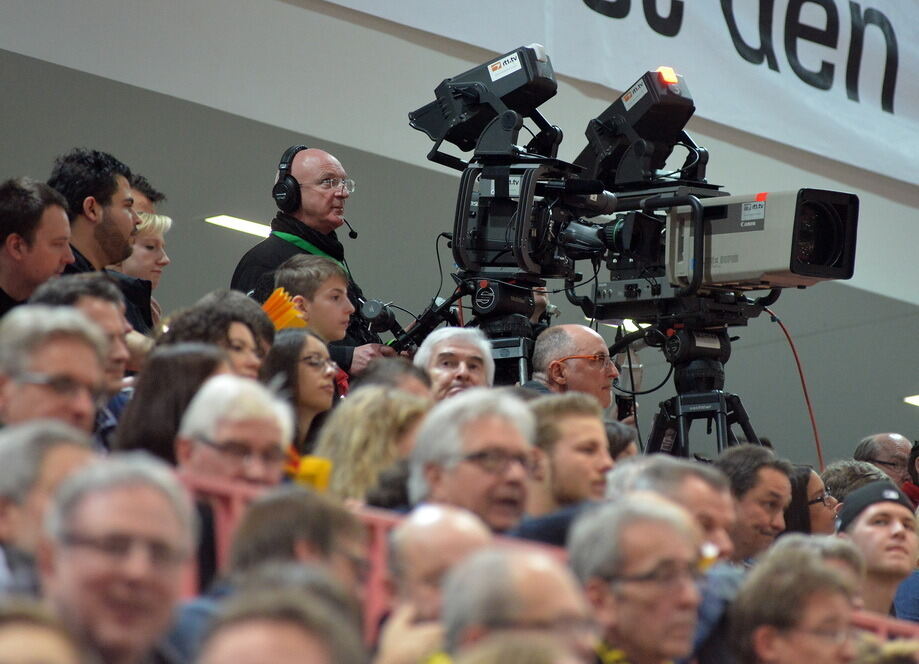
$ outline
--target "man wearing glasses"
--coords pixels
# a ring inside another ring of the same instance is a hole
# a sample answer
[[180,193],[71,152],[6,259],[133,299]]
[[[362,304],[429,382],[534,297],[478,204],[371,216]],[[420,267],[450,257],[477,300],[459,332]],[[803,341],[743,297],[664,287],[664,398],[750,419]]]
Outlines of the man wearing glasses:
[[740,664],[843,664],[854,661],[858,652],[859,638],[851,623],[853,604],[857,591],[835,566],[828,565],[816,552],[802,548],[787,548],[770,551],[753,570],[731,606],[729,621],[736,660]]
[[700,535],[689,514],[679,507],[647,493],[640,497],[628,497],[587,512],[575,523],[568,541],[569,563],[582,585],[592,609],[592,614],[600,625],[602,642],[598,653],[600,662],[624,662],[648,664],[662,664],[688,655],[691,650],[701,595],[698,585],[702,578],[700,564]]
[[292,414],[290,406],[270,393],[265,387],[253,380],[228,374],[209,378],[191,401],[181,421],[175,447],[179,469],[196,474],[214,476],[228,480],[247,483],[256,487],[269,487],[280,483],[288,449],[292,440]]
[[104,366],[108,352],[108,345],[102,331],[82,313],[69,308],[34,305],[23,305],[8,313],[0,324],[0,420],[5,425],[46,418],[61,420],[85,432],[93,431],[96,412],[107,400]]
[[[293,436],[293,417],[291,407],[254,380],[224,373],[207,380],[191,401],[182,418],[175,443],[175,454],[180,472],[246,484],[259,489],[278,485],[283,478],[284,466]],[[200,587],[207,587],[216,574],[216,552],[211,508],[206,502],[200,502],[197,506],[203,525],[199,542],[198,572]]]
[[100,273],[84,273],[64,276],[48,281],[37,289],[30,299],[29,303],[53,306],[71,306],[82,312],[99,326],[108,339],[108,352],[105,365],[105,388],[109,401],[97,410],[94,428],[94,437],[97,448],[110,451],[118,419],[132,393],[124,385],[125,374],[130,355],[127,340],[131,327],[125,317],[125,300],[115,281]]
[[413,505],[425,502],[453,505],[473,512],[494,532],[505,532],[517,525],[523,515],[527,496],[527,476],[533,467],[534,418],[525,404],[511,395],[482,388],[475,388],[438,403],[426,417],[418,432],[410,460],[409,497]]
[[868,436],[861,440],[852,456],[855,460],[870,462],[891,478],[898,488],[909,480],[908,461],[911,450],[910,441],[903,435],[896,433],[879,433]]
[[[371,360],[382,355],[395,355],[393,350],[381,344],[379,336],[367,330],[366,322],[360,314],[361,290],[351,277],[344,256],[344,249],[335,231],[347,222],[344,217],[345,204],[357,185],[348,176],[338,159],[323,150],[296,145],[285,151],[280,160],[277,179],[271,193],[279,211],[271,223],[271,235],[251,249],[240,259],[231,281],[231,288],[253,295],[258,301],[264,301],[274,289],[274,272],[286,260],[298,254],[310,254],[332,259],[348,273],[348,297],[355,309],[345,338],[333,345],[332,358],[351,375],[359,375]],[[358,236],[353,230],[349,234],[352,239]]]
[[67,479],[56,494],[45,521],[45,537],[39,549],[39,566],[45,598],[67,625],[92,651],[93,660],[115,664],[172,661],[154,645],[171,624],[173,610],[179,598],[185,564],[193,552],[195,517],[187,494],[166,464],[135,452],[92,463]]
[[583,325],[567,324],[550,327],[540,334],[535,343],[533,357],[533,379],[525,387],[554,393],[583,392],[596,398],[602,408],[608,408],[612,402],[612,385],[619,372],[609,356],[607,345],[599,333]]

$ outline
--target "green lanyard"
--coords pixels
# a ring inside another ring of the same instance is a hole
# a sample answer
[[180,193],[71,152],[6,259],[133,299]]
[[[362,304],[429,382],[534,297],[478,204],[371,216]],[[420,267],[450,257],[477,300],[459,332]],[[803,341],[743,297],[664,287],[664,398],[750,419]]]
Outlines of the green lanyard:
[[348,268],[344,263],[336,259],[327,253],[301,237],[289,233],[273,230],[271,234],[296,246],[311,254],[317,255],[328,258],[333,261],[343,269],[350,275]]

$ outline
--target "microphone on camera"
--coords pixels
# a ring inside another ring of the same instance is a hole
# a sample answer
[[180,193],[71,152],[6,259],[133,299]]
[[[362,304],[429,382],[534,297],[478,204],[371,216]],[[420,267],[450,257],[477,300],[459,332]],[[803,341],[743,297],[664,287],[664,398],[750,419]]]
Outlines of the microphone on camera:
[[342,218],[342,220],[349,229],[349,233],[348,234],[351,239],[357,239],[358,235],[358,232],[354,230],[350,224],[346,219]]

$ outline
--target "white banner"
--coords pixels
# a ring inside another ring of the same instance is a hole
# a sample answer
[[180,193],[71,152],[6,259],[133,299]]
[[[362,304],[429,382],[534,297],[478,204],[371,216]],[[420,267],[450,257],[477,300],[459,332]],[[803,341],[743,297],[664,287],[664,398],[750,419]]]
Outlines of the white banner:
[[[832,159],[913,184],[919,184],[919,81],[911,72],[919,71],[919,4],[912,0],[870,3],[845,0],[520,0],[397,0],[328,0],[335,3],[405,25],[502,53],[536,41],[545,45],[556,73],[593,82],[622,92],[644,72],[667,64],[683,75],[701,117]],[[442,79],[462,72],[435,72],[432,87]]]

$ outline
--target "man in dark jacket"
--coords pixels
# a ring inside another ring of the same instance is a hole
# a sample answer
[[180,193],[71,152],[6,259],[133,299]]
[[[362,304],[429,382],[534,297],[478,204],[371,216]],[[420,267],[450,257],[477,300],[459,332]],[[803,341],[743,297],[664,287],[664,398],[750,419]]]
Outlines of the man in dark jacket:
[[78,148],[56,159],[48,184],[66,197],[71,229],[71,247],[75,261],[67,266],[63,272],[70,274],[104,271],[116,282],[126,299],[126,317],[136,332],[149,335],[153,326],[150,301],[152,286],[149,281],[132,277],[116,271],[105,270],[105,266],[119,263],[131,255],[133,249],[132,238],[140,221],[134,209],[134,200],[130,182],[132,175],[128,167],[111,155],[100,151]]
[[380,343],[378,335],[371,333],[359,312],[363,293],[350,276],[344,257],[344,250],[334,231],[346,223],[343,215],[346,200],[354,190],[354,181],[349,179],[339,160],[325,151],[298,145],[286,150],[279,163],[278,176],[272,195],[280,211],[271,222],[271,235],[251,249],[242,257],[231,280],[231,288],[251,294],[260,301],[265,300],[274,288],[274,272],[281,263],[300,252],[332,258],[349,273],[348,295],[355,309],[345,338],[330,348],[331,358],[351,375],[360,374],[371,360],[382,355],[395,355],[394,351]]

